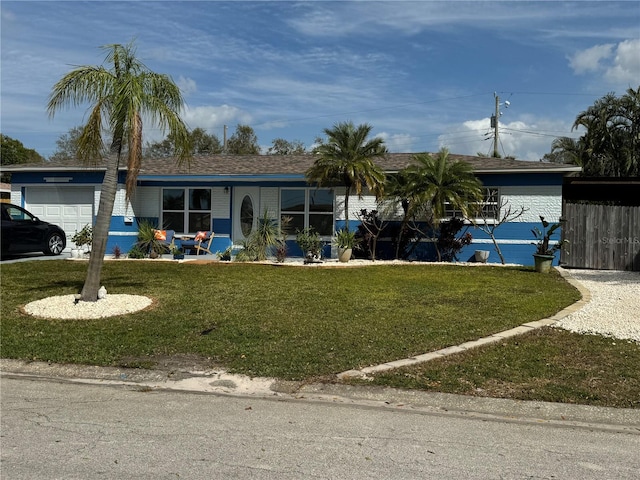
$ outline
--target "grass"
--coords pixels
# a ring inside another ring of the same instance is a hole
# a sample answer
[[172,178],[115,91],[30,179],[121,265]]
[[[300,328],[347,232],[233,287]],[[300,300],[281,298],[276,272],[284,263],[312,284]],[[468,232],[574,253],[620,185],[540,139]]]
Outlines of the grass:
[[[81,262],[51,261],[46,262],[9,264],[1,266],[1,357],[98,365],[153,367],[158,357],[188,355],[235,372],[255,376],[272,376],[290,380],[328,379],[339,372],[423,353],[501,331],[520,324],[549,316],[580,298],[578,292],[555,273],[541,276],[526,268],[472,268],[450,265],[388,265],[354,268],[304,268],[247,264],[179,264],[171,262],[106,262],[103,272],[103,282],[111,293],[145,294],[155,300],[154,308],[134,314],[97,320],[49,320],[33,318],[21,313],[19,308],[32,300],[78,292],[83,283],[86,265]],[[418,369],[375,379],[382,384],[476,394],[492,382],[505,382],[500,375],[512,375],[488,356],[482,367],[474,367],[479,358],[459,356],[460,367],[440,365],[442,378]],[[562,365],[562,351],[576,348],[583,337],[569,335],[550,362]],[[629,370],[637,361],[635,343],[623,353],[619,344],[612,355],[627,359]],[[541,344],[532,346],[529,358],[548,358]],[[615,363],[602,367],[609,376],[623,368]],[[603,345],[587,346],[587,356],[604,349]],[[492,348],[503,355],[509,348],[502,346]],[[458,383],[444,379],[446,375],[463,379]],[[523,369],[523,379],[529,378],[532,369]],[[517,359],[524,349],[520,345],[513,355]],[[638,398],[637,382],[630,385]],[[557,338],[550,337],[550,344],[557,344]],[[559,383],[573,381],[572,375]]]
[[485,347],[415,366],[377,375],[367,384],[371,384],[487,397],[572,403],[624,408],[640,408],[640,371],[637,367],[640,363],[640,347],[637,343],[594,335],[581,335],[558,329],[547,327],[490,347]]

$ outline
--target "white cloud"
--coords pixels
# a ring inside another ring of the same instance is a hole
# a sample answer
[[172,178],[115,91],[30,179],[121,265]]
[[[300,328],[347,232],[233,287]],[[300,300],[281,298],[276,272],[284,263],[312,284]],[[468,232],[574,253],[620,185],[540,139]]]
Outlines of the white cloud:
[[[550,151],[553,139],[559,136],[576,136],[576,132],[571,133],[571,123],[559,120],[525,118],[527,119],[499,123],[499,144],[498,151],[501,156],[513,156],[518,159],[523,160],[537,161]],[[449,126],[444,133],[438,137],[439,147],[447,147],[452,152],[459,154],[475,155],[479,153],[493,155],[493,146],[494,130],[490,125],[490,118],[483,118]]]
[[600,69],[602,60],[611,57],[614,46],[614,44],[605,44],[603,45],[597,45],[582,51],[577,52],[574,56],[570,58],[570,65],[576,74],[582,74],[588,72],[593,72]]
[[613,82],[621,84],[627,83],[633,86],[637,86],[640,79],[640,39],[628,40],[621,42],[618,46],[612,67],[608,68],[605,75],[607,79]]
[[390,152],[413,152],[413,146],[418,139],[410,134],[390,134],[386,132],[382,132],[374,135],[383,139],[386,146]]
[[617,44],[607,44],[599,45],[577,52],[570,60],[570,65],[576,74],[582,74],[593,73],[601,75],[605,80],[614,85],[636,85],[640,76],[640,39],[628,39]]
[[234,128],[236,124],[250,124],[252,120],[251,115],[235,107],[227,105],[211,106],[185,107],[182,117],[185,122],[191,129],[199,127],[208,130],[218,128],[227,125]]
[[176,83],[179,88],[184,96],[187,96],[196,92],[197,92],[197,86],[195,80],[181,75],[177,79]]

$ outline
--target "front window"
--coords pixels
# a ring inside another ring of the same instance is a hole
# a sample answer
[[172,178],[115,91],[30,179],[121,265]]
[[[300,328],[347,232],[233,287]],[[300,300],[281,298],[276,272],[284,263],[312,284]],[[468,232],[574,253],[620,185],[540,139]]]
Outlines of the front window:
[[[484,218],[491,220],[498,218],[499,214],[499,190],[495,187],[485,187],[483,190],[483,199],[481,205],[482,213],[478,213],[474,216],[479,219]],[[458,209],[454,209],[450,204],[446,203],[445,206],[445,218],[449,219],[450,218],[457,217],[462,218],[463,216],[462,211]]]
[[329,236],[333,234],[333,194],[331,190],[325,189],[311,189],[300,188],[296,189],[281,189],[280,202],[280,206],[281,216],[292,218],[287,227],[292,235],[296,232],[308,227],[312,227],[322,236]]
[[207,188],[169,188],[163,189],[162,208],[162,224],[163,228],[174,230],[177,232],[188,233],[211,230],[211,189]]

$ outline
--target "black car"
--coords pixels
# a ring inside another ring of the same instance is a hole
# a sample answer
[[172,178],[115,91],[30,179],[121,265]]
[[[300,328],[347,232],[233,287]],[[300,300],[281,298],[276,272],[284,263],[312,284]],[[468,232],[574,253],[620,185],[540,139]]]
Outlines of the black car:
[[42,252],[47,255],[59,255],[64,249],[66,245],[66,236],[64,231],[58,226],[40,220],[21,207],[8,203],[0,203],[1,213],[1,227],[0,231],[2,256],[21,253],[34,252]]

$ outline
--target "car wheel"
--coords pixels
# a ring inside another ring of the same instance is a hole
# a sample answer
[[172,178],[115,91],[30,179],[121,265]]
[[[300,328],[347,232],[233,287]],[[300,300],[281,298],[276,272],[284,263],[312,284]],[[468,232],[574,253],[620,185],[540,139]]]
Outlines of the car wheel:
[[61,254],[65,247],[65,238],[58,233],[54,233],[50,234],[47,241],[47,245],[44,251],[45,255],[57,255]]

